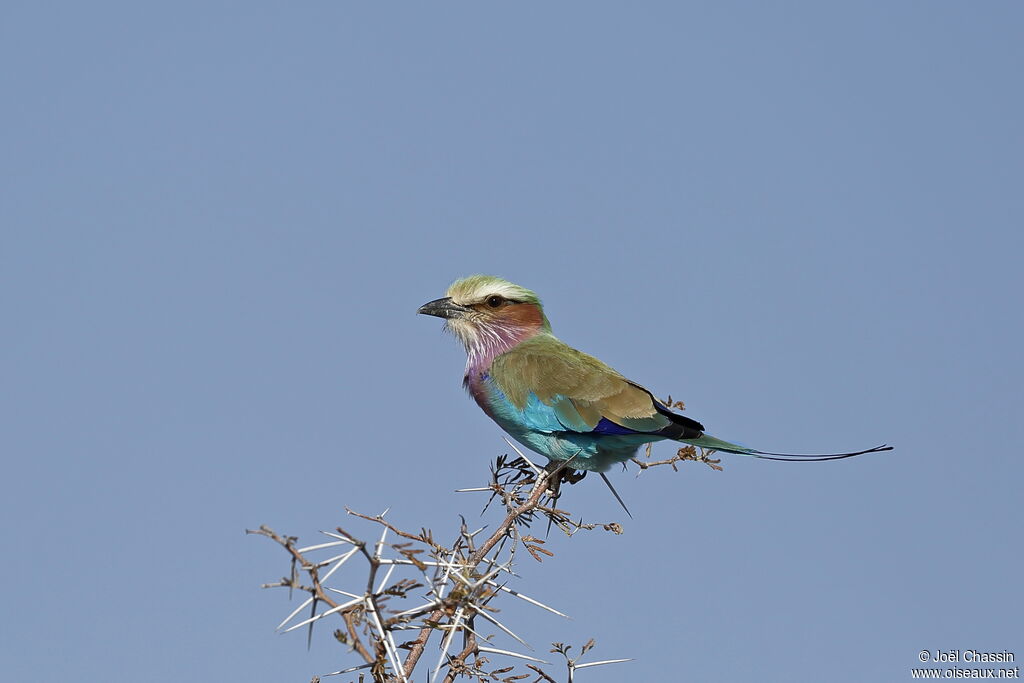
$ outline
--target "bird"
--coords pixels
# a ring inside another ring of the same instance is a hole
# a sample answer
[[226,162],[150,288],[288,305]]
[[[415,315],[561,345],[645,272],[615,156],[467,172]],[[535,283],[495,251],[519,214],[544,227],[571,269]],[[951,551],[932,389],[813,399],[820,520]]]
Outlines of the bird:
[[424,303],[416,313],[445,319],[445,326],[465,347],[467,358],[462,384],[481,409],[516,441],[547,458],[550,465],[564,465],[580,471],[603,472],[634,457],[640,446],[669,439],[713,451],[770,460],[797,461],[834,460],[893,449],[886,444],[855,452],[816,454],[794,454],[763,451],[710,436],[700,422],[672,410],[650,391],[594,357],[576,349],[555,337],[537,293],[498,277],[478,274],[458,279],[449,286],[444,297]]

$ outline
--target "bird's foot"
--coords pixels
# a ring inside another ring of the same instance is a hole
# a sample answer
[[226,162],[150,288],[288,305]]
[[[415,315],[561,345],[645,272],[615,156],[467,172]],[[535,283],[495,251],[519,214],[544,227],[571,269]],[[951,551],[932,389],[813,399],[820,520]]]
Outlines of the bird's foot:
[[545,514],[549,517],[546,534],[549,534],[553,523],[555,519],[563,517],[562,511],[558,511],[557,504],[561,494],[561,488],[564,483],[575,484],[582,480],[586,475],[587,471],[577,471],[566,467],[566,461],[549,461],[545,467],[546,472],[551,475],[548,481],[546,494],[547,498],[546,510]]
[[545,467],[545,471],[551,475],[548,482],[548,491],[553,501],[558,499],[562,484],[567,483],[571,485],[575,484],[584,479],[587,473],[585,470],[577,471],[571,468],[566,467],[565,461],[549,461]]
[[575,471],[577,470],[564,470],[562,476],[562,481],[571,485],[577,483],[585,478],[587,471],[583,470]]

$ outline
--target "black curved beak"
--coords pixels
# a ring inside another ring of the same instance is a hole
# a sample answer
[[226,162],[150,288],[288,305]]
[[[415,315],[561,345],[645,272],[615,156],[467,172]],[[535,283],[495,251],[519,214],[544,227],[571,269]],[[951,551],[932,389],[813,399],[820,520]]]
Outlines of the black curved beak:
[[460,317],[471,310],[454,302],[449,296],[431,301],[421,306],[417,311],[417,313],[448,319]]

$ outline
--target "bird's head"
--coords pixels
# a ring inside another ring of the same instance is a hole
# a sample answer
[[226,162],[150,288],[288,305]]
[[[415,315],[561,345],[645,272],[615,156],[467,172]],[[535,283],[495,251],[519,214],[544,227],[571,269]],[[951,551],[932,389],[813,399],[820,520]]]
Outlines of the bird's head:
[[538,296],[530,290],[494,276],[473,275],[454,282],[448,289],[445,297],[428,302],[418,309],[418,313],[444,318],[447,329],[454,333],[465,346],[472,360],[474,356],[492,358],[541,331],[550,331],[550,326],[545,316]]

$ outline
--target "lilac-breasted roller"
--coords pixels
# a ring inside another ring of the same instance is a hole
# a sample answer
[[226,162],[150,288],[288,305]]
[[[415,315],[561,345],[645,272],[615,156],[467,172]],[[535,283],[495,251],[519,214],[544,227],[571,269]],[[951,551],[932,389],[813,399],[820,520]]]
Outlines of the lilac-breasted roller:
[[603,472],[613,464],[630,459],[642,444],[669,439],[716,451],[775,460],[830,460],[892,449],[884,445],[858,452],[810,455],[764,452],[706,435],[702,424],[667,408],[649,390],[633,382],[599,360],[568,345],[555,337],[536,293],[494,276],[475,275],[455,281],[448,289],[445,297],[425,303],[417,312],[446,319],[446,327],[464,344],[467,353],[464,386],[486,414],[521,444],[555,462],[570,460],[570,468]]

